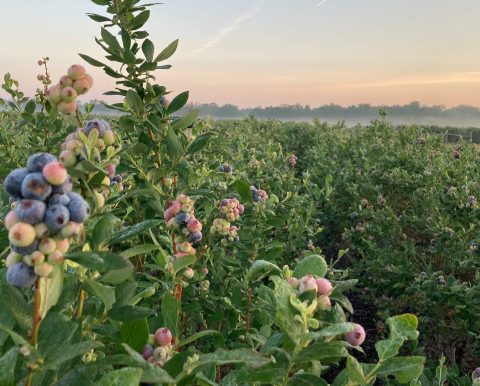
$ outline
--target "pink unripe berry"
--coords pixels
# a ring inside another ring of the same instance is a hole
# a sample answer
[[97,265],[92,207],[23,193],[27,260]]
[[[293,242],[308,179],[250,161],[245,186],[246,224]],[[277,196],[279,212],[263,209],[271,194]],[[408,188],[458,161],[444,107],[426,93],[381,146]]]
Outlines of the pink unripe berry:
[[63,150],[60,154],[59,158],[63,163],[66,167],[74,167],[77,161],[76,155],[73,151],[69,150]]
[[68,69],[67,73],[70,78],[75,81],[85,77],[86,72],[84,67],[80,65],[76,64],[74,64]]
[[116,166],[113,164],[111,163],[106,165],[106,171],[108,175],[109,178],[112,179],[115,177],[116,170]]
[[171,208],[167,208],[169,209],[165,210],[164,214],[164,218],[166,221],[170,221],[170,220],[174,219],[175,215],[173,211],[172,212]]
[[43,263],[45,260],[45,255],[39,251],[34,251],[30,256],[32,261],[34,265],[38,265]]
[[84,80],[85,79],[89,82],[90,86],[90,88],[92,87],[94,83],[93,79],[89,74],[85,74]]
[[317,288],[318,293],[321,295],[325,295],[329,296],[331,293],[333,288],[331,283],[328,279],[322,278],[316,280]]
[[32,225],[20,222],[13,225],[9,231],[9,241],[15,246],[20,247],[24,247],[28,246],[34,242],[35,238],[35,231]]
[[175,215],[179,213],[181,211],[182,205],[178,200],[176,200],[172,202],[169,208],[172,212]]
[[66,224],[60,231],[61,236],[67,238],[74,236],[80,233],[80,226],[78,223],[72,222],[70,222]]
[[66,149],[71,151],[73,152],[77,152],[78,150],[83,148],[83,144],[81,141],[77,140],[71,140],[66,143]]
[[300,293],[303,293],[307,291],[311,291],[313,290],[317,291],[317,287],[315,278],[311,275],[307,275],[300,279],[300,283],[299,288]]
[[173,338],[171,333],[169,329],[165,327],[161,328],[159,328],[155,333],[155,338],[159,346],[166,346],[171,344]]
[[59,82],[61,87],[71,87],[73,85],[73,81],[69,76],[65,75],[61,77]]
[[187,225],[187,229],[191,232],[200,232],[202,229],[202,225],[200,221],[199,220],[195,218],[191,218],[188,222]]
[[294,289],[297,289],[299,287],[300,283],[298,279],[294,277],[291,277],[287,279],[288,284]]
[[347,342],[354,346],[360,346],[365,341],[366,333],[364,329],[361,325],[357,324],[355,324],[355,326],[354,331],[349,332],[345,334],[345,339],[346,337]]
[[56,249],[62,253],[62,254],[66,254],[67,253],[69,249],[70,243],[68,239],[57,239],[56,242]]
[[56,243],[54,239],[50,238],[44,238],[46,239],[42,239],[39,245],[39,251],[47,255],[53,253],[56,249]]
[[75,100],[73,101],[68,103],[64,101],[60,102],[58,106],[58,108],[59,112],[68,115],[74,113],[77,109],[77,104]]
[[53,185],[60,185],[64,183],[67,178],[67,171],[64,165],[60,162],[52,162],[44,166],[42,173],[46,180]]
[[191,268],[186,268],[184,272],[183,271],[183,276],[187,279],[191,279],[194,275],[194,270]]
[[50,264],[56,265],[61,263],[64,261],[64,257],[62,253],[58,250],[56,250],[50,254],[47,259]]
[[74,88],[78,95],[82,95],[87,93],[90,90],[91,86],[90,82],[86,78],[82,78],[82,79],[75,80],[72,87]]
[[318,297],[317,301],[318,307],[322,310],[330,309],[331,307],[331,301],[328,295],[322,295]]
[[49,88],[47,92],[47,97],[49,101],[53,104],[57,105],[58,104],[62,101],[62,89],[60,85],[54,85]]
[[20,222],[20,218],[19,220],[15,212],[16,211],[11,210],[12,211],[9,211],[5,217],[4,221],[5,227],[8,231],[9,230],[17,223]]
[[53,269],[52,265],[46,262],[40,264],[35,266],[34,270],[35,274],[41,277],[45,277],[44,278],[49,276]]
[[68,87],[63,88],[61,95],[62,97],[62,101],[69,103],[70,102],[75,101],[78,95],[74,88],[72,87],[66,86]]
[[115,133],[111,130],[106,130],[103,137],[104,143],[108,146],[113,145],[115,141]]

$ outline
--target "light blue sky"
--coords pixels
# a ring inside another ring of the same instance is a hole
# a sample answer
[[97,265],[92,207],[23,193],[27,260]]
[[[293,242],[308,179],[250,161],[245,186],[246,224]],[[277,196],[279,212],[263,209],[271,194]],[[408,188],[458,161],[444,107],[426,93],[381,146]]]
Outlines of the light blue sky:
[[[465,103],[480,106],[480,0],[328,0],[319,5],[319,0],[165,0],[165,4],[154,7],[147,28],[159,50],[175,38],[180,38],[180,49],[172,59],[173,69],[158,73],[158,82],[177,92],[190,89],[192,101],[202,102],[235,103],[243,106],[300,103],[314,105],[329,103],[349,104],[362,102],[379,103],[407,103],[415,99],[430,104],[455,105]],[[0,74],[10,71],[29,93],[36,88],[37,60],[42,55],[50,56],[52,73],[56,79],[64,73],[69,64],[81,61],[76,54],[80,52],[98,57],[102,54],[93,41],[99,26],[84,15],[88,12],[97,12],[102,9],[86,0],[0,0],[0,33],[2,37],[2,48],[0,52]],[[113,82],[95,68],[89,68],[96,81],[94,88],[85,98],[97,98],[113,86]]]

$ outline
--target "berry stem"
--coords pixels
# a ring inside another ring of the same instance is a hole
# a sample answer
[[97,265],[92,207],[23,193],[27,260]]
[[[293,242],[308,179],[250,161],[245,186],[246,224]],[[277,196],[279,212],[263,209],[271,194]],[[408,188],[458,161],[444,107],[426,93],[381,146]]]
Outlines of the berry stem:
[[80,113],[78,108],[77,106],[76,113],[76,118],[79,125],[79,127],[83,127],[83,125]]
[[82,289],[80,289],[78,300],[78,304],[75,316],[76,316],[77,319],[80,319],[82,317],[84,304],[85,296],[85,291]]
[[248,335],[250,328],[251,311],[252,299],[252,292],[251,288],[248,288],[248,292],[247,290],[248,296],[247,310],[246,323],[246,332]]
[[32,329],[30,337],[30,341],[32,346],[36,346],[38,337],[38,333],[41,321],[40,310],[41,297],[39,287],[39,279],[37,279],[35,283],[33,314]]

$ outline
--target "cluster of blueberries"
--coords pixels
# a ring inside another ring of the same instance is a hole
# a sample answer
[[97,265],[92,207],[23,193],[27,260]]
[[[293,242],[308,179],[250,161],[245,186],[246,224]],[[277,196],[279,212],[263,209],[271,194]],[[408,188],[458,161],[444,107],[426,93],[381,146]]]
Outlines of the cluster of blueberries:
[[287,160],[288,164],[292,167],[294,167],[296,164],[298,159],[293,153]]
[[229,174],[233,173],[233,167],[227,162],[225,162],[218,167],[218,171],[221,172]]
[[167,222],[167,226],[174,228],[181,228],[181,236],[184,240],[180,240],[180,248],[185,249],[189,249],[191,252],[178,252],[179,256],[181,256],[195,253],[190,250],[191,244],[195,244],[201,240],[203,236],[201,231],[202,229],[202,224],[195,216],[194,202],[188,195],[180,194],[169,206],[164,213],[164,217]]
[[155,334],[149,336],[149,342],[144,346],[143,353],[143,358],[152,364],[162,367],[171,357],[173,353],[172,338],[173,340],[172,334],[168,328],[163,327],[156,330]]
[[73,185],[72,180],[65,167],[54,155],[46,153],[38,153],[29,157],[25,168],[19,168],[12,171],[6,178],[4,182],[5,191],[9,194],[12,202],[12,209],[5,217],[5,226],[9,233],[9,239],[11,252],[7,257],[7,282],[13,286],[20,287],[30,287],[35,283],[37,276],[48,277],[53,269],[52,265],[62,264],[65,255],[68,251],[71,239],[81,233],[83,225],[90,213],[90,206],[81,195],[72,191]]
[[240,240],[237,234],[238,228],[237,226],[233,226],[230,222],[239,220],[241,216],[244,212],[244,206],[235,198],[229,198],[221,201],[220,208],[220,217],[215,219],[210,229],[210,233],[215,234],[219,234],[225,237],[221,242],[236,242]]
[[[331,309],[331,303],[330,296],[334,290],[332,284],[328,279],[322,278],[316,278],[312,275],[306,275],[299,279],[292,277],[288,278],[287,281],[294,290],[297,295],[308,294],[314,294],[317,299],[317,309],[322,310],[326,310]],[[346,339],[352,346],[360,346],[365,340],[366,334],[364,329],[360,324],[355,324],[354,330],[345,334]]]
[[264,190],[258,189],[254,186],[251,186],[250,189],[252,194],[252,198],[255,203],[259,203],[260,202],[264,203],[267,201],[268,197],[268,195]]
[[47,99],[54,105],[58,105],[58,109],[61,113],[68,114],[74,113],[77,109],[77,105],[76,100],[78,96],[87,93],[93,85],[93,78],[87,74],[85,68],[80,65],[72,65],[68,70],[68,74],[61,77],[59,83],[49,88],[47,92]]

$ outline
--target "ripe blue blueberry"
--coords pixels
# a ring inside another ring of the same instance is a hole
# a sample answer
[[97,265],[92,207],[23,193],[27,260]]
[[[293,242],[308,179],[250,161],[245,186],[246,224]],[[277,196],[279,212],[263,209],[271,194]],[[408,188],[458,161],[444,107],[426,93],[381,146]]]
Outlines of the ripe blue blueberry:
[[67,178],[66,180],[63,184],[55,186],[52,186],[52,193],[60,193],[67,194],[71,192],[73,188],[73,181],[71,177],[72,176],[67,176]]
[[177,223],[180,224],[186,224],[190,219],[190,214],[183,212],[181,212],[177,214],[175,218]]
[[225,172],[225,170],[223,164],[219,166],[218,169],[219,172]]
[[202,238],[202,233],[200,232],[192,232],[194,233],[190,233],[187,238],[188,242],[193,243],[199,242]]
[[42,172],[44,166],[49,163],[58,161],[56,157],[54,155],[47,153],[36,153],[29,157],[27,161],[27,168],[31,173],[38,172]]
[[97,119],[99,120],[95,120],[87,121],[85,125],[85,134],[88,136],[92,129],[96,128],[99,132],[99,136],[102,137],[104,136],[106,130],[110,130],[110,126],[105,120]]
[[78,223],[82,223],[86,221],[90,214],[90,207],[88,203],[79,195],[75,193],[70,193],[69,196],[71,200],[68,205],[68,209],[70,213],[70,220]]
[[52,193],[52,186],[48,183],[40,172],[34,172],[26,175],[22,182],[21,189],[21,193],[24,198],[28,198],[43,201]]
[[32,244],[29,245],[25,247],[21,247],[15,246],[11,244],[10,245],[11,250],[20,255],[24,256],[32,253],[37,250],[39,245],[39,240],[35,239]]
[[254,202],[258,202],[262,199],[261,198],[259,195],[255,194],[254,194],[252,198]]
[[12,265],[7,269],[6,278],[7,282],[11,285],[15,287],[24,288],[31,287],[35,283],[37,276],[35,275],[34,268],[27,265],[21,262]]
[[18,202],[15,208],[15,213],[20,220],[33,225],[42,222],[45,215],[46,210],[46,206],[43,201],[28,199],[23,199]]
[[68,195],[66,194],[58,193],[52,195],[49,201],[49,204],[50,206],[55,205],[62,205],[66,207],[70,202],[71,201]]
[[70,213],[66,206],[56,204],[58,205],[53,205],[48,208],[45,214],[45,222],[47,226],[51,231],[55,232],[59,230],[67,224],[70,220]]
[[28,173],[28,169],[24,168],[18,168],[9,173],[5,179],[4,184],[4,188],[7,193],[11,196],[16,198],[21,197],[21,185],[23,180]]

